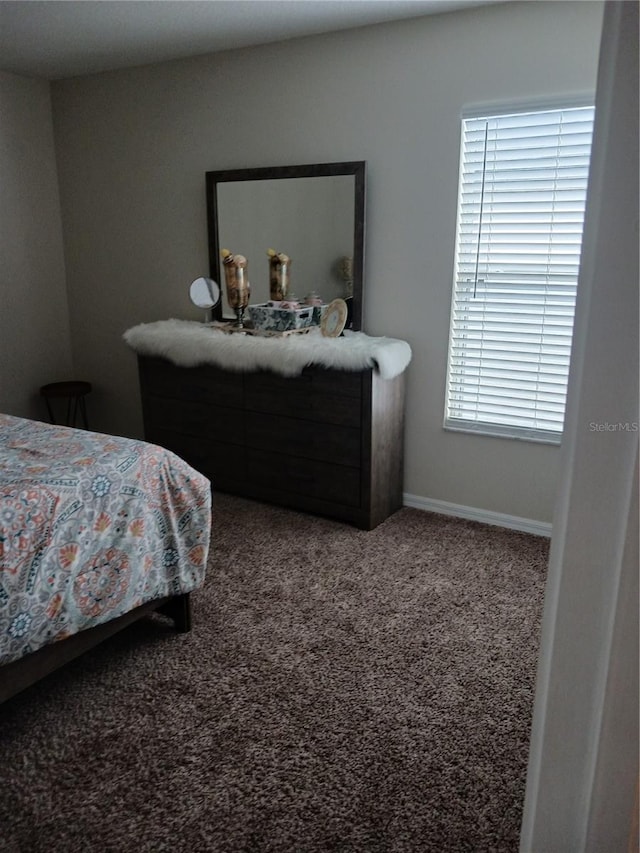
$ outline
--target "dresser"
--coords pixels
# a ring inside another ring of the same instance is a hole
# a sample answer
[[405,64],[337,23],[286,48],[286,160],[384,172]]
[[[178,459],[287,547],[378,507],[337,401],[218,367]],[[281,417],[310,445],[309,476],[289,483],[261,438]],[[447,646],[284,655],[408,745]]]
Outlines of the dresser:
[[174,451],[211,480],[213,489],[345,521],[363,529],[372,529],[402,506],[404,399],[404,374],[383,380],[375,369],[349,371],[307,366],[300,375],[291,379],[269,371],[234,372],[210,364],[193,367],[179,367],[164,358],[138,355],[145,439]]

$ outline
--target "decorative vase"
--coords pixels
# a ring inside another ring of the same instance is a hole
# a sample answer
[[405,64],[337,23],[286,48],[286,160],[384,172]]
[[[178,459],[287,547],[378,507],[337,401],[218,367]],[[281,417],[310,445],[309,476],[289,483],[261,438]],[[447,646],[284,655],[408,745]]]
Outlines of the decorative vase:
[[345,290],[345,298],[349,298],[353,297],[353,258],[345,256],[338,260],[337,269],[339,278],[343,281]]
[[270,297],[271,301],[279,301],[286,300],[290,292],[290,271],[291,261],[290,257],[283,253],[277,253],[271,249],[267,253],[269,257],[269,277]]
[[243,328],[244,324],[244,314],[250,298],[250,285],[248,277],[247,259],[242,255],[230,253],[227,249],[222,251],[227,297],[229,305],[236,314],[236,327]]

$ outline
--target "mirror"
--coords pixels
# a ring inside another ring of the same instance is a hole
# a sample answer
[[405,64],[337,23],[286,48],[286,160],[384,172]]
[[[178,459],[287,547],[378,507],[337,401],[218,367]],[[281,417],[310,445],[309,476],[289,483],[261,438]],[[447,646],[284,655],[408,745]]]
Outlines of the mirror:
[[192,282],[190,286],[190,298],[193,304],[200,308],[205,309],[205,323],[210,320],[210,309],[216,306],[220,299],[220,289],[216,281],[205,277],[199,277]]
[[[365,161],[227,170],[206,173],[210,269],[211,277],[224,282],[221,253],[224,248],[247,257],[249,283],[251,287],[250,304],[264,303],[270,300],[268,250],[286,254],[290,259],[290,292],[301,302],[313,291],[327,304],[337,297],[346,299],[349,308],[348,327],[358,331],[362,324],[365,180]],[[235,318],[224,289],[214,313],[217,320]]]
[[192,302],[197,306],[201,308],[208,309],[214,307],[217,303],[220,297],[220,289],[217,283],[210,278],[200,277],[192,282],[190,289],[190,297]]

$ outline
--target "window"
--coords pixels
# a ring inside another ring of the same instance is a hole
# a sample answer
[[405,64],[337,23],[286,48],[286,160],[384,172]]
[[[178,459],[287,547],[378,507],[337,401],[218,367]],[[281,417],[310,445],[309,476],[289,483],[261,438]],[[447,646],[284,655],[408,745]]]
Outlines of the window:
[[594,107],[583,107],[463,118],[455,272],[448,368],[445,428],[558,442],[562,434],[589,166]]

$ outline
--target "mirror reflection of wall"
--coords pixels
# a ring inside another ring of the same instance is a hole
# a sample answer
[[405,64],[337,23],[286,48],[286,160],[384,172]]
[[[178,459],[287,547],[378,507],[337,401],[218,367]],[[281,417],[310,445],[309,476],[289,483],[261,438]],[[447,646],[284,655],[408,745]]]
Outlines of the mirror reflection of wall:
[[[300,301],[311,291],[316,291],[325,302],[348,295],[346,283],[340,275],[340,260],[354,254],[354,177],[350,175],[234,181],[217,184],[219,246],[247,256],[252,305],[269,300],[269,267],[267,253],[268,248],[291,256],[291,290]],[[223,315],[230,318],[233,314],[223,294]]]

